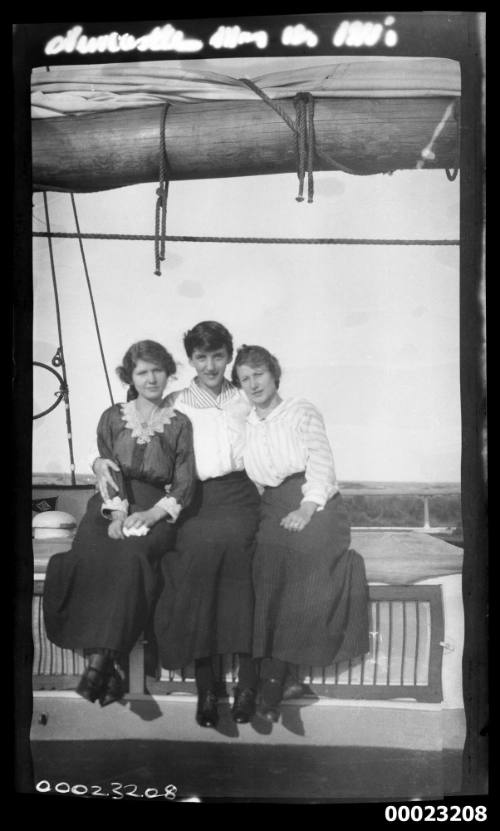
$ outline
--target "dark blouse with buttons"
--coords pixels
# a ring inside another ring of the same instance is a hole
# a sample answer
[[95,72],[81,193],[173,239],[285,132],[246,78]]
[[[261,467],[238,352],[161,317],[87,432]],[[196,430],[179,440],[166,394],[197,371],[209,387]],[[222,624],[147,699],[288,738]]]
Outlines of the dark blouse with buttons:
[[[191,502],[196,484],[196,473],[191,422],[184,414],[163,403],[155,412],[149,423],[143,423],[133,400],[124,404],[114,404],[101,415],[97,430],[97,441],[100,456],[115,461],[120,467],[123,477],[146,483],[162,489],[168,497],[173,497],[180,507],[184,508]],[[122,477],[118,475],[119,499],[126,499],[126,494]]]

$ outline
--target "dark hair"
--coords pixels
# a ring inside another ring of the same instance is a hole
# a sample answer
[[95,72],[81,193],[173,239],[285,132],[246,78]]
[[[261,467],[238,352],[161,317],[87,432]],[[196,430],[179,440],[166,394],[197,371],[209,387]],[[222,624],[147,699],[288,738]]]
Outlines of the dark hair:
[[237,372],[237,368],[242,365],[248,365],[252,367],[263,366],[270,372],[274,379],[277,390],[278,389],[282,372],[281,367],[276,357],[263,347],[255,345],[248,345],[244,344],[237,352],[234,364],[232,370],[232,379],[234,386],[241,387]]
[[225,346],[231,361],[233,354],[233,340],[229,331],[220,323],[213,321],[204,321],[199,323],[190,330],[185,333],[183,341],[186,352],[190,359],[195,349],[210,351],[214,351]]
[[139,361],[142,360],[159,365],[166,372],[167,378],[176,373],[176,365],[170,353],[160,344],[154,341],[148,340],[144,340],[133,344],[124,355],[121,366],[117,367],[116,371],[118,376],[122,382],[129,385],[129,389],[127,393],[127,400],[131,400],[137,398],[137,393],[132,381],[132,374]]

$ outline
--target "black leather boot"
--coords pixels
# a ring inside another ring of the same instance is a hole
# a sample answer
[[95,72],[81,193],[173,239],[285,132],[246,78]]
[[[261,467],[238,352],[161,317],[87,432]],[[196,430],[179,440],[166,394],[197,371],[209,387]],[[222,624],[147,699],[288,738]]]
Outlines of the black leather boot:
[[216,727],[218,722],[218,708],[217,710],[218,699],[213,690],[204,690],[198,692],[198,700],[196,714],[196,720],[199,725],[203,727]]
[[257,694],[255,689],[249,688],[244,688],[234,687],[234,700],[231,712],[233,721],[243,724],[250,722],[255,713],[256,707],[256,702]]

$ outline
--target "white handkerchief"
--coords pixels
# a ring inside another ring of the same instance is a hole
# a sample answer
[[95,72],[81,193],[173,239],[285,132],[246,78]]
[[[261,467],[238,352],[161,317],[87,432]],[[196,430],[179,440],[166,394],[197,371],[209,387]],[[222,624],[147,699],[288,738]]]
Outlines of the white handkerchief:
[[133,527],[129,528],[125,527],[123,529],[123,533],[125,537],[134,536],[144,536],[149,532],[149,528],[145,525],[138,527]]

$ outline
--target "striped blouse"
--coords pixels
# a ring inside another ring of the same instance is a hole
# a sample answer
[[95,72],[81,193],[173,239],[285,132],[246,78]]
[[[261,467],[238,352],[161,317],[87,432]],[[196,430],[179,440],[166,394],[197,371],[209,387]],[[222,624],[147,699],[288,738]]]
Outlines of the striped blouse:
[[303,501],[316,502],[320,511],[339,489],[336,478],[332,452],[322,416],[316,407],[305,399],[291,398],[283,401],[263,419],[259,419],[255,409],[251,411],[247,419],[246,445],[244,455],[245,468],[250,478],[259,486],[279,486],[287,476],[304,471],[306,481],[302,488]]
[[167,395],[166,403],[188,416],[193,426],[193,439],[197,474],[199,479],[203,481],[244,469],[243,454],[245,435],[245,421],[250,409],[248,398],[225,378],[219,397],[215,398],[193,380],[188,388]]

